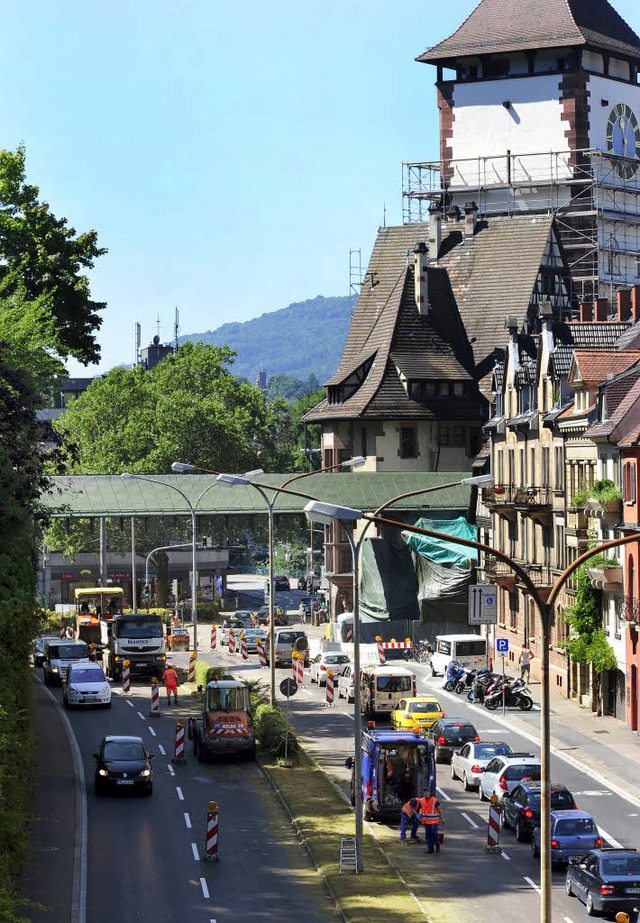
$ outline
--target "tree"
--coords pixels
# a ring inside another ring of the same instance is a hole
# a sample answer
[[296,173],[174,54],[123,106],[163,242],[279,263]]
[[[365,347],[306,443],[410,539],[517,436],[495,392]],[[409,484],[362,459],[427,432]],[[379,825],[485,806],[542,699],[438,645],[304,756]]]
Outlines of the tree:
[[67,226],[67,220],[56,218],[46,203],[39,200],[39,188],[26,183],[25,150],[21,146],[14,152],[0,150],[0,277],[4,297],[20,295],[46,311],[46,320],[50,325],[48,346],[62,358],[72,356],[86,364],[99,361],[100,351],[94,335],[102,322],[98,312],[104,309],[105,304],[91,300],[88,278],[82,271],[93,267],[95,259],[108,251],[98,246],[97,233],[93,230],[77,235],[75,229]]

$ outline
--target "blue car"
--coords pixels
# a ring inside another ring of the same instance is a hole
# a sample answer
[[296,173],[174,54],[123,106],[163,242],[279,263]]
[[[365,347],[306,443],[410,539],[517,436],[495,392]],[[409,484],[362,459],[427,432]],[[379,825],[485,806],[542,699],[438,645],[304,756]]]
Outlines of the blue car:
[[[603,844],[595,820],[591,815],[581,810],[556,810],[550,812],[551,826],[551,864],[567,863],[572,858],[578,858],[586,854],[589,850],[600,848]],[[532,854],[534,858],[540,856],[540,827],[536,827],[533,832]]]

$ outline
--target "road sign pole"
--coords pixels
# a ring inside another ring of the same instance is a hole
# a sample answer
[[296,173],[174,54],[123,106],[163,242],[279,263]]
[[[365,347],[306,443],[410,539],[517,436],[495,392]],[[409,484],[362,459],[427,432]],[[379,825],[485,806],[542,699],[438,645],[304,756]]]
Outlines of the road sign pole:
[[503,668],[502,673],[503,673],[502,696],[502,710],[503,718],[505,715],[505,697],[506,693],[505,684],[505,658],[503,654],[502,663]]

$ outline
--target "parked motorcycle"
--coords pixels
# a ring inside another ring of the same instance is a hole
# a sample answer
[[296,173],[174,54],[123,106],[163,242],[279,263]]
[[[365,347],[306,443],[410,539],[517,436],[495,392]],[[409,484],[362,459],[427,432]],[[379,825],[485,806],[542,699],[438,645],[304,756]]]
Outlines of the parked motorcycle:
[[491,686],[501,677],[487,670],[487,673],[478,674],[467,694],[467,700],[473,703],[477,702],[482,704],[487,693]]
[[480,669],[476,668],[472,669],[467,669],[456,685],[455,690],[456,694],[461,694],[470,690],[478,677],[490,672],[488,668],[487,667]]
[[444,677],[443,686],[444,689],[450,692],[454,691],[459,681],[466,671],[466,665],[460,661],[456,660],[452,660],[448,666]]
[[532,710],[533,702],[531,696],[527,694],[526,687],[526,683],[523,679],[519,678],[510,682],[504,677],[492,691],[488,692],[484,700],[485,707],[490,710],[495,710],[504,702],[505,707],[517,707],[524,711]]

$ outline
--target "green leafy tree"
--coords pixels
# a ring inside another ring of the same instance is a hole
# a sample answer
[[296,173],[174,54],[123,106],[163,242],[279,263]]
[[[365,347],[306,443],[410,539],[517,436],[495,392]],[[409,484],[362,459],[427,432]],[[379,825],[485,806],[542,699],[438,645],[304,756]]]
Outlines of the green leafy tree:
[[607,640],[602,625],[602,592],[592,586],[586,568],[590,565],[588,560],[586,566],[579,567],[577,575],[578,588],[574,605],[565,611],[564,616],[572,634],[567,643],[566,648],[574,662],[591,664],[598,678],[598,711],[602,712],[602,679],[605,672],[617,669],[617,661],[613,649]]
[[49,326],[47,346],[63,358],[71,356],[86,364],[99,361],[100,353],[94,334],[102,323],[99,313],[106,305],[91,300],[89,282],[83,271],[93,267],[95,259],[107,251],[98,246],[95,230],[77,234],[74,228],[68,226],[65,218],[58,218],[51,212],[47,203],[39,201],[39,188],[26,182],[25,150],[20,146],[15,152],[0,150],[0,280],[5,298],[15,295],[28,300],[45,312],[44,319]]

